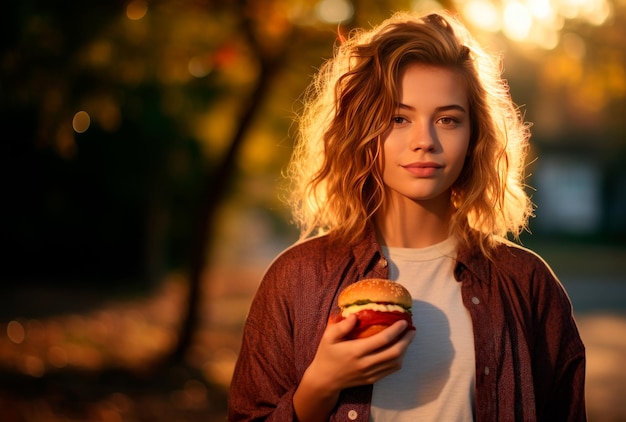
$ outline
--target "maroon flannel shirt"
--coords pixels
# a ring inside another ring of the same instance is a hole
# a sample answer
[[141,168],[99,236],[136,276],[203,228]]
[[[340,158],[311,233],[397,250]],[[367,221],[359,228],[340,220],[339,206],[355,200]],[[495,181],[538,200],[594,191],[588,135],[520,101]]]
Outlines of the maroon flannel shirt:
[[[483,257],[476,248],[459,250],[454,276],[462,285],[462,299],[470,314],[473,324],[476,362],[474,417],[475,421],[586,421],[586,413],[584,392],[585,372],[585,350],[573,318],[571,303],[561,284],[542,259],[528,250],[506,243],[495,248],[493,262]],[[282,422],[296,420],[291,400],[304,372],[313,359],[330,314],[336,311],[338,293],[346,286],[364,278],[388,276],[387,264],[371,226],[360,243],[353,245],[331,245],[327,236],[317,237],[292,246],[275,259],[264,276],[251,306],[245,325],[241,349],[232,380],[229,396],[229,421],[269,420]],[[330,421],[368,421],[372,386],[365,385],[343,390]]]

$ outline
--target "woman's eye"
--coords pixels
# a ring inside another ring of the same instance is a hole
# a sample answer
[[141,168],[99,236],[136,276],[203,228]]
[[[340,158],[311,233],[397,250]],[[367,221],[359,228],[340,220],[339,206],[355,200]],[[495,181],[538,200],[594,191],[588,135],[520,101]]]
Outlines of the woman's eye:
[[392,122],[395,124],[402,124],[407,122],[407,121],[404,117],[398,116],[396,116],[392,118]]
[[454,118],[450,117],[443,117],[439,119],[438,122],[444,125],[454,125],[458,124],[458,120]]

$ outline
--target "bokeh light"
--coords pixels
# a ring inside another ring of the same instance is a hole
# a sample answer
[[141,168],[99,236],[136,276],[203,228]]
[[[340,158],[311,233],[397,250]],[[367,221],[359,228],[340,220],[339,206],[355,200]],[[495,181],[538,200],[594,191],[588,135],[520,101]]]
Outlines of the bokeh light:
[[327,23],[338,23],[346,21],[350,19],[354,13],[354,9],[351,2],[347,0],[321,0],[316,7],[316,14],[320,21]]
[[606,0],[508,0],[504,1],[486,0],[457,0],[458,8],[465,19],[473,26],[487,32],[502,32],[508,39],[520,43],[527,43],[548,50],[555,48],[560,43],[560,32],[563,27],[565,20],[574,20],[596,26],[601,25],[611,19],[613,8],[610,2]]
[[501,21],[498,10],[492,2],[484,0],[477,0],[466,3],[463,7],[462,13],[468,20],[474,23],[479,23],[482,29],[491,32],[495,32],[501,30]]
[[19,344],[23,342],[25,338],[25,331],[23,326],[20,322],[13,320],[8,323],[6,331],[7,332],[7,336],[13,343]]
[[522,41],[528,38],[533,21],[532,16],[527,6],[520,2],[511,2],[506,4],[503,11],[503,33],[509,38],[515,41]]
[[91,123],[91,119],[88,113],[84,111],[78,111],[74,116],[72,122],[72,127],[76,133],[83,133],[87,131]]
[[126,8],[126,12],[128,19],[133,20],[139,20],[143,18],[146,14],[148,10],[148,3],[143,0],[133,0],[128,4]]

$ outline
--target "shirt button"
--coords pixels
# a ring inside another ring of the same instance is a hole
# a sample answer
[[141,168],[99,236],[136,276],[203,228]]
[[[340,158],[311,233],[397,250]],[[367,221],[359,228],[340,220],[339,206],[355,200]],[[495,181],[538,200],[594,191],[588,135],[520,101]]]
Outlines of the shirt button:
[[358,412],[355,410],[350,410],[348,413],[348,418],[351,420],[356,420],[358,416]]
[[476,305],[477,305],[481,302],[480,301],[475,295],[474,297],[472,297],[471,301]]
[[379,263],[380,267],[385,268],[387,267],[388,263],[386,259],[385,258],[381,258],[379,261]]
[[484,372],[485,375],[489,375],[490,369],[489,371],[489,367],[485,367]]

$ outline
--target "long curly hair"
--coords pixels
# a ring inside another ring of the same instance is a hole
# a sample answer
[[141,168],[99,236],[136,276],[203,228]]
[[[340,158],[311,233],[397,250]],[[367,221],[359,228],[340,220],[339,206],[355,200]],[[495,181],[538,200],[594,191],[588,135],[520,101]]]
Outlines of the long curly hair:
[[462,172],[452,187],[451,233],[467,244],[477,240],[482,251],[488,255],[495,241],[511,233],[516,237],[525,229],[534,207],[524,189],[524,172],[530,126],[524,122],[519,110],[511,100],[507,82],[503,79],[500,57],[484,51],[457,18],[445,11],[436,13],[421,16],[407,12],[398,12],[371,30],[356,29],[336,48],[334,56],[322,65],[304,95],[304,106],[298,120],[298,137],[287,174],[291,182],[289,199],[294,219],[301,231],[301,239],[326,232],[340,242],[351,242],[359,238],[368,223],[385,200],[381,156],[383,138],[391,126],[392,117],[399,100],[401,75],[408,65],[416,63],[453,69],[462,75],[467,86],[471,130],[468,156]]

